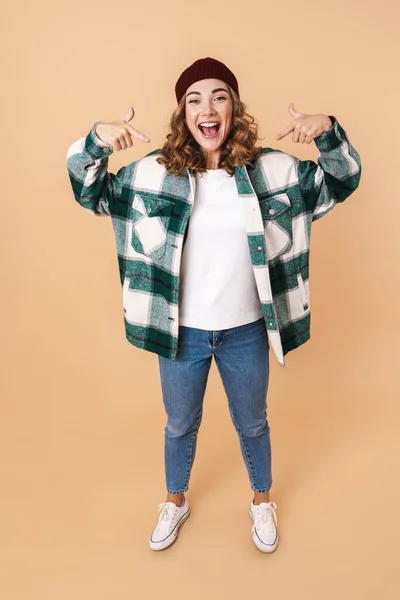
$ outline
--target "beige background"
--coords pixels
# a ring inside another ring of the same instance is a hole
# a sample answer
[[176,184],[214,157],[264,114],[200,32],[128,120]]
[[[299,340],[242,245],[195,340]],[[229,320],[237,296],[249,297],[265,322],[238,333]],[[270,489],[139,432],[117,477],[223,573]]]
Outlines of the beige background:
[[[238,2],[93,2],[41,2],[9,5],[2,24],[2,246],[2,382],[0,432],[1,472],[0,517],[0,596],[7,600],[121,599],[236,598],[391,600],[400,597],[400,583],[395,571],[399,540],[399,249],[399,10],[394,2]],[[188,497],[193,511],[172,548],[156,554],[148,548],[148,537],[156,521],[158,504],[165,499],[163,451],[165,421],[156,355],[137,349],[126,342],[115,244],[110,219],[91,215],[75,203],[66,170],[66,152],[72,141],[86,135],[95,121],[119,119],[132,104],[137,112],[132,124],[151,138],[150,142],[110,157],[110,172],[162,145],[175,102],[174,85],[183,68],[204,55],[225,61],[238,77],[242,99],[259,122],[263,145],[276,147],[303,158],[318,159],[315,144],[293,144],[290,136],[277,143],[273,136],[292,121],[287,109],[291,100],[300,112],[335,114],[361,156],[363,170],[360,187],[345,203],[313,225],[311,252],[312,333],[310,342],[287,355],[287,369],[281,369],[272,353],[268,400],[272,442],[274,482],[270,496],[277,504],[281,542],[274,555],[263,554],[252,544],[248,508],[252,495],[217,368],[213,361]]]

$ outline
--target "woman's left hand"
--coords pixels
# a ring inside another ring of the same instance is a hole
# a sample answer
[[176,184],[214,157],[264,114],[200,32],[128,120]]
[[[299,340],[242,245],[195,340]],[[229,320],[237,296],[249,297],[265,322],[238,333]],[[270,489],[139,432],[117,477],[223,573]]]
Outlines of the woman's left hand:
[[311,143],[311,141],[328,130],[332,128],[333,124],[331,119],[326,114],[309,115],[295,111],[293,102],[289,106],[289,112],[293,118],[293,122],[275,136],[278,141],[293,131],[292,140],[295,143]]

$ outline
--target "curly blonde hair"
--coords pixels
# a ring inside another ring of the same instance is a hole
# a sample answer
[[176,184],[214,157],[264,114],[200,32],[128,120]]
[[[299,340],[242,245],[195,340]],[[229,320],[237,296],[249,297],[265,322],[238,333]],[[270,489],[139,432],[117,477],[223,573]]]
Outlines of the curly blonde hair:
[[[202,173],[206,171],[206,153],[196,141],[190,131],[186,123],[185,112],[186,98],[184,94],[171,117],[170,124],[171,133],[167,134],[167,140],[161,149],[161,156],[156,160],[160,164],[164,164],[169,173],[175,175],[181,175],[184,170],[188,168],[197,173]],[[231,129],[224,143],[221,147],[221,153],[218,168],[224,169],[232,176],[234,172],[234,167],[253,162],[260,154],[262,147],[257,145],[258,135],[258,127],[253,117],[246,113],[246,106],[232,88],[227,85],[232,101],[232,122]]]

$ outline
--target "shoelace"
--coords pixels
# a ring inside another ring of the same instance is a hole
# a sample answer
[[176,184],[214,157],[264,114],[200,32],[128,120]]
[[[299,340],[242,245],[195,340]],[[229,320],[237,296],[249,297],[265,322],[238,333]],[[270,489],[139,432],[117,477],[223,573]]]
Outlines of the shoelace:
[[174,518],[176,511],[176,505],[173,504],[175,503],[168,502],[164,502],[159,504],[158,512],[160,512],[159,521],[159,525],[163,520],[170,521]]
[[274,531],[273,522],[274,521],[276,527],[278,523],[276,512],[277,506],[273,501],[268,503],[262,503],[258,505],[254,505],[255,507],[255,515],[254,524],[252,530],[253,533],[256,528],[260,528],[269,527],[270,531]]

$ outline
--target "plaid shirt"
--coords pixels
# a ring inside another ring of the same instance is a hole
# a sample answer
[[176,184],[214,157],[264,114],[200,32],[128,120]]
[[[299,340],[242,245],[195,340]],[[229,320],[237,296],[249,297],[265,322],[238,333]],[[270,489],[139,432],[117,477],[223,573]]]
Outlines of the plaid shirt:
[[[174,360],[178,350],[180,264],[190,215],[194,200],[196,179],[189,168],[180,176],[169,175],[164,166],[156,162],[160,148],[122,168],[115,174],[108,172],[108,157],[114,150],[102,142],[95,133],[96,122],[87,135],[72,143],[67,152],[67,168],[75,199],[80,205],[94,215],[111,217],[116,243],[123,303],[125,332],[128,341],[135,346]],[[335,117],[330,116],[334,126],[314,140],[320,152],[317,163],[310,160],[301,160],[280,150],[265,147],[256,161],[246,166],[235,167],[234,175],[239,196],[243,201],[245,226],[252,265],[270,344],[280,365],[285,366],[284,356],[310,339],[309,257],[311,224],[346,199],[358,186],[361,174],[360,157]]]

